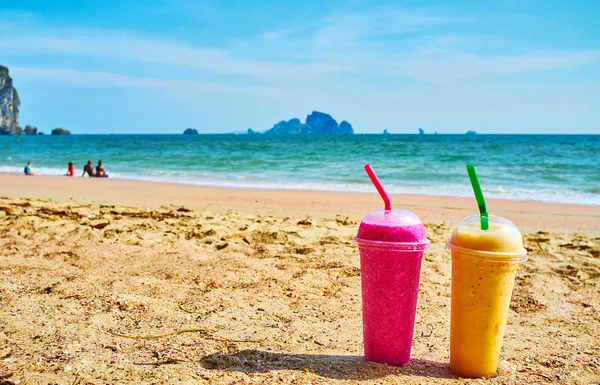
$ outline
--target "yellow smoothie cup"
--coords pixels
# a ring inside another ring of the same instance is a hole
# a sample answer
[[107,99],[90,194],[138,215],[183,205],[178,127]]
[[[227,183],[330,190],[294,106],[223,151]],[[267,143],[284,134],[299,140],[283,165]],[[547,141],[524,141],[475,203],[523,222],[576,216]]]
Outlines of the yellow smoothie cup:
[[521,233],[511,221],[501,217],[489,216],[487,229],[482,229],[480,215],[473,215],[461,220],[447,245],[452,257],[451,327],[450,356],[450,367],[453,372],[464,377],[489,377],[496,374],[517,267],[528,258],[523,245]]

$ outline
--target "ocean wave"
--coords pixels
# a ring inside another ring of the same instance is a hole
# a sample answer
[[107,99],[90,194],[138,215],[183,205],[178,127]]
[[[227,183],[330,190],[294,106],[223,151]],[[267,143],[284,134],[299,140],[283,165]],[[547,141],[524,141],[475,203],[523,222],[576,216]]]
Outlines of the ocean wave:
[[354,184],[363,184],[366,182],[368,182],[368,179],[364,178],[363,179],[353,178],[347,178],[349,179],[344,179],[344,182]]
[[558,175],[543,175],[542,174],[541,179],[548,181],[559,182],[568,182],[568,179],[560,176]]
[[[156,170],[151,174],[136,174],[128,172],[115,172],[109,169],[108,173],[112,179],[136,180],[152,182],[228,188],[322,191],[359,192],[375,193],[374,187],[367,180],[349,179],[341,182],[300,180],[276,180],[276,174],[269,175],[272,179],[257,179],[256,176],[245,174],[216,174],[208,172],[202,174],[173,170]],[[487,198],[522,201],[528,200],[554,203],[600,205],[600,189],[596,188],[588,189],[580,192],[563,190],[510,188],[499,186],[483,189]],[[416,180],[409,183],[386,183],[386,188],[390,194],[408,194],[438,196],[472,197],[473,193],[469,184],[421,184]],[[57,176],[65,175],[66,169],[40,167],[33,170],[40,175]],[[22,174],[24,168],[11,166],[0,166],[0,173]]]
[[[43,167],[36,167],[32,167],[32,171],[37,174],[43,175],[54,176],[58,176],[65,175],[67,171],[66,167],[63,169]],[[0,166],[0,173],[23,174],[25,165],[21,166]]]

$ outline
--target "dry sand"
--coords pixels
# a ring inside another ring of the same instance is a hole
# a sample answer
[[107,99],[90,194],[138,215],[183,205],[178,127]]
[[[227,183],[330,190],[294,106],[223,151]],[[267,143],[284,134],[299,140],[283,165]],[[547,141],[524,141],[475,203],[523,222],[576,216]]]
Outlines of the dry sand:
[[44,178],[0,175],[0,244],[0,384],[213,383],[217,384],[274,383],[305,384],[346,383],[377,384],[481,383],[486,384],[523,384],[544,383],[591,384],[600,382],[600,208],[523,202],[490,201],[493,210],[514,220],[522,228],[530,259],[519,268],[498,375],[491,379],[458,379],[449,371],[450,261],[444,246],[456,220],[474,211],[473,203],[468,199],[400,196],[394,198],[424,218],[432,244],[424,259],[411,364],[399,369],[362,360],[359,254],[351,242],[361,216],[380,205],[375,195],[231,190],[90,179]]

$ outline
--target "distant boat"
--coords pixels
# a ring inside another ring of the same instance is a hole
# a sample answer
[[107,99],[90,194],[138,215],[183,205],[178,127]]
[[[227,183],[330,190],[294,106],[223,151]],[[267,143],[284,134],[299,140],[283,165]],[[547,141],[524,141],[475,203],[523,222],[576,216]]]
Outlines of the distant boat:
[[474,131],[470,130],[466,132],[466,135],[476,135],[476,132]]
[[383,131],[383,135],[388,135],[389,133],[387,129],[384,129]]
[[438,135],[438,132],[436,131],[435,130],[434,135]]
[[423,129],[421,128],[417,129],[419,130],[419,135],[425,135],[425,133]]

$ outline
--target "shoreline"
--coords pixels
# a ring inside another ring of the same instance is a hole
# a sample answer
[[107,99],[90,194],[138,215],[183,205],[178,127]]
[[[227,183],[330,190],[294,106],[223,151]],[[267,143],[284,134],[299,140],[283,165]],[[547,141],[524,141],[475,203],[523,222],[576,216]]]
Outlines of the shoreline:
[[[370,194],[373,190],[372,184],[367,180],[356,183],[328,183],[324,181],[287,181],[283,184],[273,180],[234,182],[229,179],[212,179],[208,177],[185,179],[163,175],[157,176],[138,174],[137,175],[109,172],[110,179],[128,182],[137,182],[206,188],[242,190],[290,191],[294,192]],[[580,191],[583,196],[573,196],[571,192],[557,198],[554,194],[560,195],[558,190],[526,190],[529,192],[522,194],[500,186],[484,191],[487,201],[528,202],[558,205],[581,206],[600,206],[600,197],[596,197],[594,189],[585,189]],[[407,196],[421,196],[451,198],[471,199],[473,194],[470,185],[464,183],[459,186],[434,187],[429,185],[422,188],[409,187],[398,190],[399,186],[392,183],[386,187],[390,195]],[[53,178],[66,176],[64,168],[53,168],[35,167],[36,176],[40,176]],[[23,176],[22,169],[17,167],[8,170],[0,166],[0,175]],[[456,193],[446,195],[439,192],[445,190]],[[74,177],[80,177],[79,169]],[[537,199],[541,197],[548,198],[549,193],[549,199]]]
[[[141,207],[175,205],[223,210],[235,210],[282,215],[310,215],[318,217],[334,215],[347,216],[359,220],[370,211],[381,207],[381,201],[377,193],[346,192],[281,189],[262,189],[213,187],[137,180],[48,176],[39,175],[34,178],[8,173],[0,173],[0,196],[11,198],[50,199],[60,201],[69,201]],[[600,232],[600,206],[551,203],[536,201],[518,201],[503,199],[487,199],[490,212],[509,218],[523,229],[531,231],[536,230]],[[454,224],[464,217],[477,212],[474,199],[462,197],[406,194],[391,194],[395,206],[413,211],[425,222],[445,222]]]
[[[179,182],[175,181],[164,181],[148,179],[121,177],[107,178],[113,181],[120,181],[128,183],[143,183],[174,186],[194,187],[199,188],[230,190],[265,191],[275,191],[304,193],[322,193],[345,194],[369,194],[372,192],[353,190],[312,189],[295,187],[285,188],[250,186],[242,186],[213,184],[209,183],[203,184]],[[515,202],[531,203],[536,204],[559,205],[579,207],[596,207],[600,208],[600,203],[597,205],[585,203],[558,202],[528,199],[520,199],[491,197],[493,198],[486,198],[486,201]],[[408,197],[425,197],[449,199],[462,199],[471,200],[470,196],[418,193],[390,193],[389,196]],[[34,176],[39,177],[64,180],[62,179],[68,175],[57,175],[37,174]],[[0,171],[0,180],[3,175],[22,177],[24,175],[20,172],[8,172]],[[78,173],[72,178],[83,178]],[[90,179],[87,176],[82,179]]]

